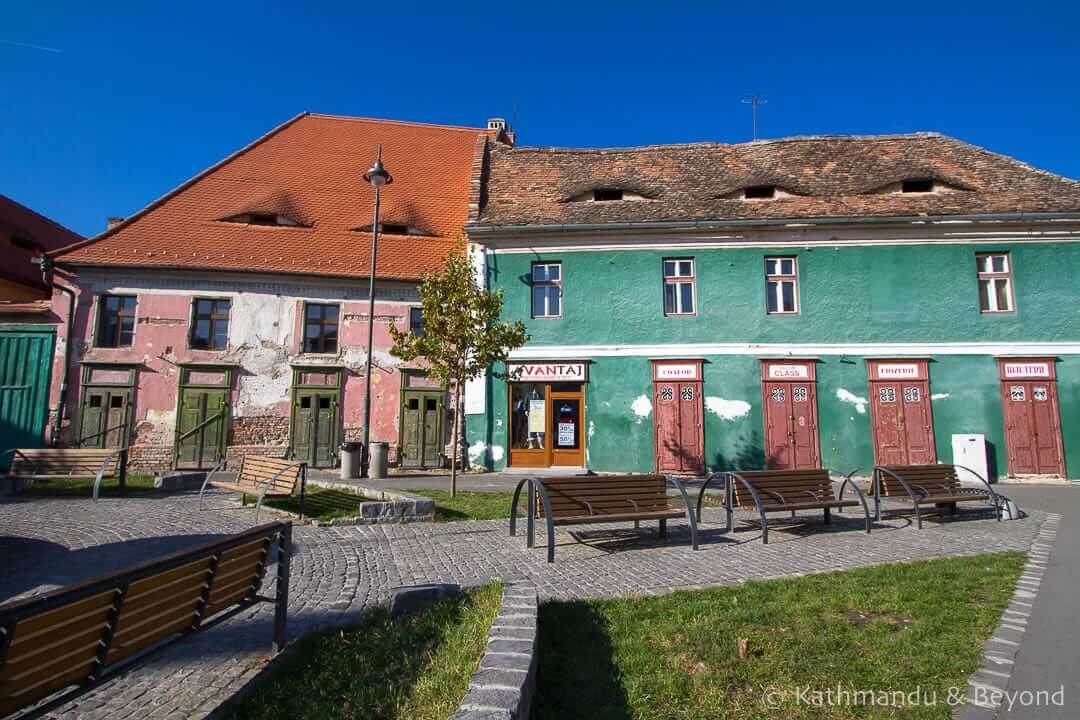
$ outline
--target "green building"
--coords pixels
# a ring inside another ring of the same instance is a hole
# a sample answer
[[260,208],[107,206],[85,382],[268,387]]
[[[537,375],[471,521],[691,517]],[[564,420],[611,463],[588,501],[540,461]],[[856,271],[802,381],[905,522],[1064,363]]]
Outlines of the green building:
[[492,468],[583,467],[599,472],[703,472],[737,468],[822,466],[841,472],[883,464],[952,462],[985,467],[989,475],[1080,475],[1080,324],[1073,281],[1080,273],[1080,184],[948,137],[918,133],[900,136],[795,138],[733,145],[697,144],[617,149],[490,148],[485,199],[467,229],[488,286],[504,290],[506,318],[524,320],[532,340],[513,355],[514,383],[490,377],[468,387],[465,405],[470,460]]

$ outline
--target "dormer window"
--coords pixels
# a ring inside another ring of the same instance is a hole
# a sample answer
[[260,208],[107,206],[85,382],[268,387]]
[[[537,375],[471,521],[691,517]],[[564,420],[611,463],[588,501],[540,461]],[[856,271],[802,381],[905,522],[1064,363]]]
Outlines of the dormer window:
[[303,224],[293,219],[283,215],[274,213],[254,212],[250,212],[229,217],[222,220],[226,222],[251,225],[266,226],[303,227]]
[[[381,234],[398,235],[407,235],[429,237],[433,237],[437,234],[404,223],[390,222],[384,222],[379,224],[379,231]],[[372,224],[351,228],[353,232],[371,233],[372,229]]]
[[616,201],[620,201],[624,199],[624,192],[620,189],[609,189],[611,188],[601,189],[593,189],[593,201],[597,202]]
[[930,193],[934,192],[934,181],[931,179],[918,178],[920,179],[910,179],[902,181],[900,189],[900,193]]
[[753,199],[773,199],[776,195],[776,186],[772,185],[757,185],[745,188],[744,195],[744,199],[750,200]]

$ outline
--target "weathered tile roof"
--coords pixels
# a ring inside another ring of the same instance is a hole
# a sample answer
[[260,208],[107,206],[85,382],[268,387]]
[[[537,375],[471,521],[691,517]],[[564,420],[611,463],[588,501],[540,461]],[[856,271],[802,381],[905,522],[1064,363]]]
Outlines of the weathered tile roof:
[[[442,259],[460,244],[460,233],[468,216],[474,159],[492,133],[482,129],[321,115],[304,112],[157,200],[116,227],[56,255],[61,263],[80,265],[224,270],[314,274],[344,277],[368,275],[374,194],[362,176],[375,160],[376,144],[383,144],[383,161],[395,180],[382,193],[381,222],[414,227],[432,235],[380,235],[377,272],[380,278],[412,280],[438,268]],[[303,227],[271,226],[226,222],[227,218],[251,213],[284,215]]]
[[[950,137],[931,133],[907,135],[802,137],[729,145],[709,143],[612,149],[515,148],[495,146],[491,150],[487,202],[478,219],[478,225],[544,225],[666,221],[686,221],[1060,212],[1080,212],[1080,184]],[[895,182],[931,178],[952,188],[950,192],[915,194],[875,192]],[[775,185],[795,195],[766,201],[748,201],[723,197],[752,185]],[[641,195],[642,199],[602,202],[574,202],[569,199],[596,188],[620,188]]]
[[30,288],[39,289],[45,299],[51,295],[42,281],[40,267],[32,262],[35,252],[27,247],[12,245],[11,238],[21,238],[47,251],[63,247],[83,240],[82,236],[6,196],[0,194],[0,256],[4,259],[0,266],[0,277]]

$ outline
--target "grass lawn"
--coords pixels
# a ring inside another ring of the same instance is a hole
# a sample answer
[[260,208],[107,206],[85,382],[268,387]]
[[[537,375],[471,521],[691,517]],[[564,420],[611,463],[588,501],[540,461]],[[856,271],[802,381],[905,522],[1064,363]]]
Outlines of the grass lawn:
[[[93,478],[82,478],[80,479],[65,479],[35,480],[32,486],[25,490],[24,495],[44,496],[92,497]],[[154,491],[155,476],[128,472],[126,479],[127,493],[144,493]],[[105,478],[102,482],[100,494],[104,496],[119,496],[118,480],[114,478]]]
[[[407,492],[432,498],[436,501],[435,522],[449,522],[467,520],[481,520],[509,518],[512,496],[512,492],[486,492],[458,491],[452,500],[448,491],[427,489],[408,489]],[[524,513],[524,508],[527,498],[524,492],[519,500],[519,513]]]
[[[539,682],[532,715],[539,720],[577,718],[593,720],[680,718],[686,720],[721,718],[949,718],[953,709],[948,703],[950,687],[966,695],[966,678],[977,668],[981,652],[1012,592],[1025,560],[1022,554],[1010,553],[893,565],[646,598],[544,604],[540,614]],[[922,691],[924,698],[936,697],[938,704],[895,708],[854,702],[815,707],[813,695],[798,696],[799,687],[823,692],[839,687],[848,690]],[[738,640],[748,640],[747,658],[738,658]]]
[[[313,486],[308,486],[305,493],[304,512],[305,519],[310,518],[321,520],[330,520],[336,518],[350,518],[359,516],[359,504],[370,499],[346,490],[338,490]],[[266,498],[264,505],[299,515],[300,509],[300,497],[298,493],[286,498]],[[256,498],[248,495],[249,502],[254,502]]]
[[457,597],[448,598],[418,614],[393,620],[384,609],[373,610],[358,625],[321,632],[302,639],[294,652],[261,681],[252,694],[225,711],[227,720],[295,720],[301,718],[387,720],[395,718],[423,720],[445,720],[457,709],[486,646],[488,628],[500,608],[501,586],[496,582]]

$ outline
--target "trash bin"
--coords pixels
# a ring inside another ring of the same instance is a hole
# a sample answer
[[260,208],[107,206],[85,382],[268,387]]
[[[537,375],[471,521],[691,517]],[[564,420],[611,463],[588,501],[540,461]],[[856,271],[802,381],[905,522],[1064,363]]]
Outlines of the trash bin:
[[340,447],[340,478],[344,480],[360,478],[361,458],[362,443],[358,442],[351,442],[347,441],[342,443]]
[[387,473],[387,467],[388,443],[384,442],[372,442],[370,445],[370,452],[368,472],[369,479],[381,479],[386,477]]

